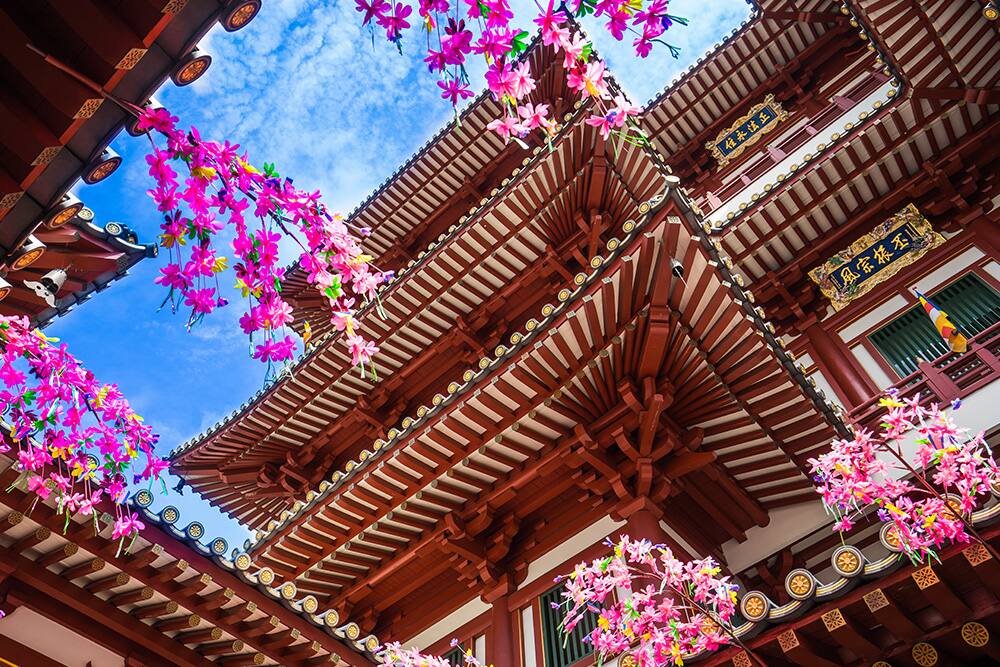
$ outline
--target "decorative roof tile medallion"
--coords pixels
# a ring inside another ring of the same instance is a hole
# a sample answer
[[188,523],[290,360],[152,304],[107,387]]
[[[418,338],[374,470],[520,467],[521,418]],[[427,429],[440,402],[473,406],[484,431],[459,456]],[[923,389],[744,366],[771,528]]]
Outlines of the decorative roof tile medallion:
[[901,551],[901,544],[895,526],[889,523],[885,523],[879,531],[879,539],[883,546],[889,550],[897,553]]
[[820,290],[831,302],[835,310],[840,310],[924,255],[927,251],[942,244],[945,240],[920,213],[912,203],[891,218],[883,222],[848,247],[808,273],[810,277]]
[[785,588],[788,593],[793,599],[801,601],[808,599],[814,594],[816,587],[816,578],[807,570],[802,568],[798,568],[791,571],[787,576],[785,582]]
[[863,572],[864,557],[861,551],[855,547],[850,545],[842,545],[835,550],[831,557],[831,563],[834,569],[840,576],[849,578],[857,576]]
[[751,591],[742,598],[740,604],[740,612],[748,621],[757,622],[764,619],[768,615],[771,605],[770,600],[762,593],[758,591]]
[[969,645],[978,648],[984,647],[989,641],[990,636],[987,627],[975,621],[965,623],[961,629],[961,638]]
[[764,136],[774,130],[780,122],[786,119],[788,114],[775,99],[773,94],[768,94],[762,103],[755,105],[744,115],[739,118],[729,127],[721,131],[713,141],[707,142],[705,146],[719,162],[720,166],[724,166],[755,144]]
[[921,667],[932,667],[938,663],[938,652],[931,644],[924,642],[919,642],[911,648],[911,654],[914,661]]

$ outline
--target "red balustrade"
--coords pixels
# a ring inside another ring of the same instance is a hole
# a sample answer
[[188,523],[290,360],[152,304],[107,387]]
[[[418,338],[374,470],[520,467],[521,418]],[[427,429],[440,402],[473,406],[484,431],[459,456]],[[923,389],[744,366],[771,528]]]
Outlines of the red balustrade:
[[[971,339],[966,353],[950,352],[930,362],[920,361],[918,370],[893,385],[901,398],[920,397],[920,405],[925,406],[935,403],[946,404],[955,399],[962,399],[1000,378],[1000,321]],[[851,423],[871,429],[877,426],[879,416],[883,410],[878,404],[879,396],[875,396],[849,412]]]

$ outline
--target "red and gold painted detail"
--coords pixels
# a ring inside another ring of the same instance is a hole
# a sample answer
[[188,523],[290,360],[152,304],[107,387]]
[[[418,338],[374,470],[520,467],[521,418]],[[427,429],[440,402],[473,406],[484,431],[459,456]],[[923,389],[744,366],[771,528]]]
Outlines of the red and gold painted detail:
[[12,208],[20,200],[24,193],[20,191],[16,192],[9,192],[0,197],[0,210],[4,210]]
[[149,49],[141,48],[133,48],[128,51],[116,65],[115,68],[121,70],[130,70],[134,68],[146,53]]
[[58,146],[49,146],[42,149],[31,163],[32,166],[46,165],[52,162],[52,160],[62,151],[62,145]]
[[210,64],[211,60],[209,56],[205,55],[194,59],[184,65],[175,75],[175,83],[182,86],[191,84],[206,72]]
[[11,269],[15,271],[24,269],[33,264],[40,259],[45,252],[45,247],[40,247],[28,251],[20,255],[11,264]]
[[95,184],[107,178],[118,169],[122,161],[122,157],[114,156],[100,163],[83,176],[83,180],[89,184]]
[[240,30],[253,20],[261,8],[261,4],[260,0],[248,0],[235,6],[224,20],[223,25],[227,31],[233,31]]
[[73,117],[77,120],[91,118],[100,107],[103,102],[103,98],[91,98],[84,101],[80,108]]
[[51,229],[56,229],[66,224],[75,218],[80,212],[83,207],[82,203],[70,206],[51,216],[46,223],[46,226]]

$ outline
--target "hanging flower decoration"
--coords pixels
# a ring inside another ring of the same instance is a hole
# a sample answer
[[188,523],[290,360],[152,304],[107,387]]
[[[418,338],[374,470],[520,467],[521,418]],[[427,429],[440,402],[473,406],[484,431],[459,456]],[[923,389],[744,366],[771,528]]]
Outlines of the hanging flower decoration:
[[[675,557],[669,547],[622,535],[617,543],[611,544],[612,554],[588,564],[581,562],[569,576],[558,579],[566,581],[564,632],[571,632],[587,613],[598,613],[597,626],[588,636],[601,662],[629,649],[640,667],[683,664],[683,656],[711,650],[735,640],[729,625],[736,608],[736,587],[711,558],[686,562]],[[615,590],[626,594],[611,595]]]
[[[186,132],[177,128],[178,119],[164,109],[145,109],[137,122],[142,130],[152,129],[166,137],[166,149],[160,149],[149,132],[152,147],[146,161],[156,186],[148,192],[163,215],[161,245],[168,250],[168,262],[155,281],[169,290],[166,300],[174,308],[189,307],[189,328],[229,301],[221,293],[219,275],[228,268],[229,259],[221,254],[218,239],[224,229],[233,235],[231,249],[235,258],[235,289],[250,303],[240,320],[241,329],[250,337],[251,356],[271,366],[292,360],[297,345],[288,328],[293,320],[292,307],[281,297],[284,272],[279,256],[279,242],[290,237],[302,249],[298,264],[329,305],[336,330],[344,331],[354,365],[371,368],[377,346],[360,335],[354,308],[356,302],[377,300],[377,288],[392,279],[392,273],[374,269],[371,256],[363,252],[362,241],[371,231],[350,225],[341,215],[330,212],[322,202],[320,193],[295,189],[291,178],[282,178],[271,163],[255,168],[246,154],[240,154],[238,145],[202,140],[195,127]],[[407,14],[401,10],[392,24],[398,30]],[[175,165],[185,177],[182,186]]]
[[[949,414],[934,405],[929,408],[920,407],[918,398],[899,400],[897,391],[893,390],[879,402],[887,409],[879,435],[860,428],[853,439],[834,441],[831,451],[809,461],[816,485],[826,507],[836,518],[834,531],[848,532],[869,507],[876,506],[878,520],[891,524],[902,551],[916,564],[936,557],[936,550],[948,544],[978,538],[964,518],[980,504],[980,496],[989,495],[991,482],[997,478],[997,466],[982,433],[970,436],[967,430],[958,428]],[[915,452],[910,460],[904,445],[912,433],[917,435]]]
[[[379,663],[380,667],[453,667],[449,661],[441,657],[422,654],[416,649],[404,649],[399,642],[391,642],[382,647]],[[463,664],[469,667],[483,667],[482,663],[474,656],[471,649],[466,649],[463,655]],[[453,648],[458,647],[458,640],[452,640],[451,644]]]
[[[720,568],[712,558],[687,562],[677,559],[668,546],[622,536],[617,543],[607,542],[613,553],[589,564],[581,562],[569,576],[556,578],[557,582],[565,581],[564,603],[553,603],[553,607],[566,609],[561,629],[568,636],[587,613],[598,614],[597,626],[584,640],[591,642],[598,657],[598,664],[628,650],[640,667],[658,667],[669,664],[682,665],[684,657],[738,641],[729,626],[736,609],[736,586],[725,576],[720,577]],[[386,645],[381,656],[381,667],[446,667],[449,663],[443,659],[424,655],[413,649],[405,650],[397,643]],[[464,664],[478,667],[482,664],[467,650]]]
[[9,432],[0,442],[0,453],[16,451],[15,467],[21,474],[14,484],[44,499],[53,499],[59,513],[66,516],[66,526],[73,515],[93,516],[100,501],[110,501],[115,508],[114,538],[123,540],[135,535],[145,526],[124,504],[127,494],[128,476],[137,460],[144,459],[145,464],[141,471],[132,473],[131,483],[158,481],[167,464],[153,453],[157,437],[134,411],[116,386],[99,383],[57,339],[46,337],[22,317],[0,317],[0,378],[5,388],[0,391],[0,410]]
[[[487,65],[486,82],[493,97],[503,107],[503,116],[490,122],[488,128],[498,133],[505,141],[519,141],[534,131],[539,131],[548,142],[559,129],[546,104],[532,104],[528,98],[537,85],[529,63],[521,57],[528,48],[529,32],[513,26],[514,14],[507,0],[418,0],[417,13],[421,29],[426,33],[427,67],[439,76],[440,95],[456,108],[460,102],[473,96],[466,64],[469,57],[483,57]],[[583,99],[594,100],[594,112],[586,122],[598,128],[605,140],[613,135],[631,143],[642,143],[646,138],[635,119],[641,111],[619,95],[612,95],[605,77],[605,64],[594,55],[592,44],[573,31],[565,6],[549,0],[545,6],[538,4],[538,15],[533,21],[538,27],[543,47],[551,46],[565,55],[563,64],[569,87]],[[575,16],[607,17],[606,29],[619,42],[629,33],[635,37],[633,44],[637,56],[647,58],[655,42],[665,45],[676,59],[679,50],[660,38],[673,23],[687,25],[687,20],[667,13],[668,0],[625,0],[574,0],[570,6]],[[378,28],[383,29],[385,38],[402,53],[403,31],[410,28],[411,6],[381,0],[356,0],[356,8],[373,39]]]

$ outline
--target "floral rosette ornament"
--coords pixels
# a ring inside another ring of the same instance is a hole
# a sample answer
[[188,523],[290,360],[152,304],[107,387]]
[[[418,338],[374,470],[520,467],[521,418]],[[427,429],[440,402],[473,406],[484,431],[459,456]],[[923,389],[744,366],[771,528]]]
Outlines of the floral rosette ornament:
[[[520,58],[528,48],[529,33],[513,26],[514,14],[507,0],[417,0],[418,23],[426,34],[427,64],[429,71],[437,74],[441,96],[456,108],[460,102],[473,96],[466,64],[470,56],[483,57],[487,65],[486,82],[491,93],[503,108],[503,117],[490,122],[488,128],[498,133],[506,141],[520,141],[533,131],[539,131],[548,142],[559,129],[546,104],[532,103],[528,98],[537,85],[528,61]],[[605,64],[594,56],[592,44],[573,31],[565,5],[549,0],[544,6],[536,2],[538,13],[533,22],[539,27],[542,44],[564,54],[564,67],[568,86],[584,100],[594,100],[594,112],[585,122],[597,128],[605,140],[614,135],[631,143],[642,143],[646,137],[635,120],[640,110],[627,101],[622,94],[612,95],[605,79]],[[664,44],[676,59],[680,51],[660,38],[673,23],[686,24],[686,20],[667,13],[668,0],[579,0],[573,0],[569,9],[578,17],[590,15],[608,20],[605,27],[616,40],[622,41],[627,33],[635,37],[633,43],[637,56],[646,58],[655,43]],[[413,6],[387,0],[355,0],[357,9],[374,40],[375,25],[383,30],[386,39],[402,52],[403,31],[409,29]]]
[[[860,428],[853,439],[834,441],[831,451],[809,461],[817,488],[827,509],[837,518],[832,529],[842,533],[850,531],[869,507],[876,506],[878,520],[893,525],[891,529],[901,551],[916,564],[936,558],[936,550],[951,543],[964,543],[978,537],[965,519],[990,492],[990,484],[997,478],[998,468],[982,433],[970,435],[968,430],[957,427],[951,416],[936,405],[926,408],[920,407],[918,398],[899,400],[897,391],[892,391],[879,401],[886,410],[879,435]],[[916,448],[911,460],[907,458],[906,441],[915,436]]]
[[32,328],[25,317],[0,317],[0,379],[5,387],[0,393],[0,406],[7,431],[0,443],[0,453],[16,452],[15,469],[22,474],[12,485],[33,493],[43,500],[54,499],[58,512],[66,516],[66,526],[74,515],[94,516],[99,502],[110,501],[115,507],[114,539],[133,537],[145,526],[124,504],[127,496],[128,475],[138,459],[144,459],[144,468],[132,476],[131,483],[150,482],[158,479],[168,465],[153,453],[157,437],[134,411],[115,385],[102,384],[71,355],[66,346]]
[[[186,132],[177,128],[178,119],[162,108],[143,110],[138,121],[139,128],[155,130],[166,137],[166,148],[162,151],[149,133],[152,149],[146,160],[156,185],[148,192],[163,215],[161,245],[168,250],[168,262],[155,282],[170,290],[165,300],[175,310],[182,305],[190,308],[189,328],[229,301],[222,295],[218,276],[228,268],[229,259],[220,253],[219,238],[224,229],[233,236],[230,246],[235,258],[235,289],[250,302],[239,323],[249,337],[252,357],[270,365],[292,360],[297,343],[288,330],[293,320],[292,308],[281,296],[284,271],[279,259],[279,242],[288,237],[301,247],[299,262],[308,279],[329,302],[333,327],[345,333],[353,364],[365,369],[378,349],[375,344],[359,334],[354,303],[377,301],[377,288],[392,279],[391,273],[374,269],[360,242],[370,230],[352,226],[339,215],[329,212],[318,193],[296,189],[291,178],[282,178],[270,163],[259,169],[251,165],[247,154],[240,154],[238,145],[202,140],[195,127]],[[310,335],[308,322],[303,327],[306,344]],[[173,165],[184,175],[182,185]]]

